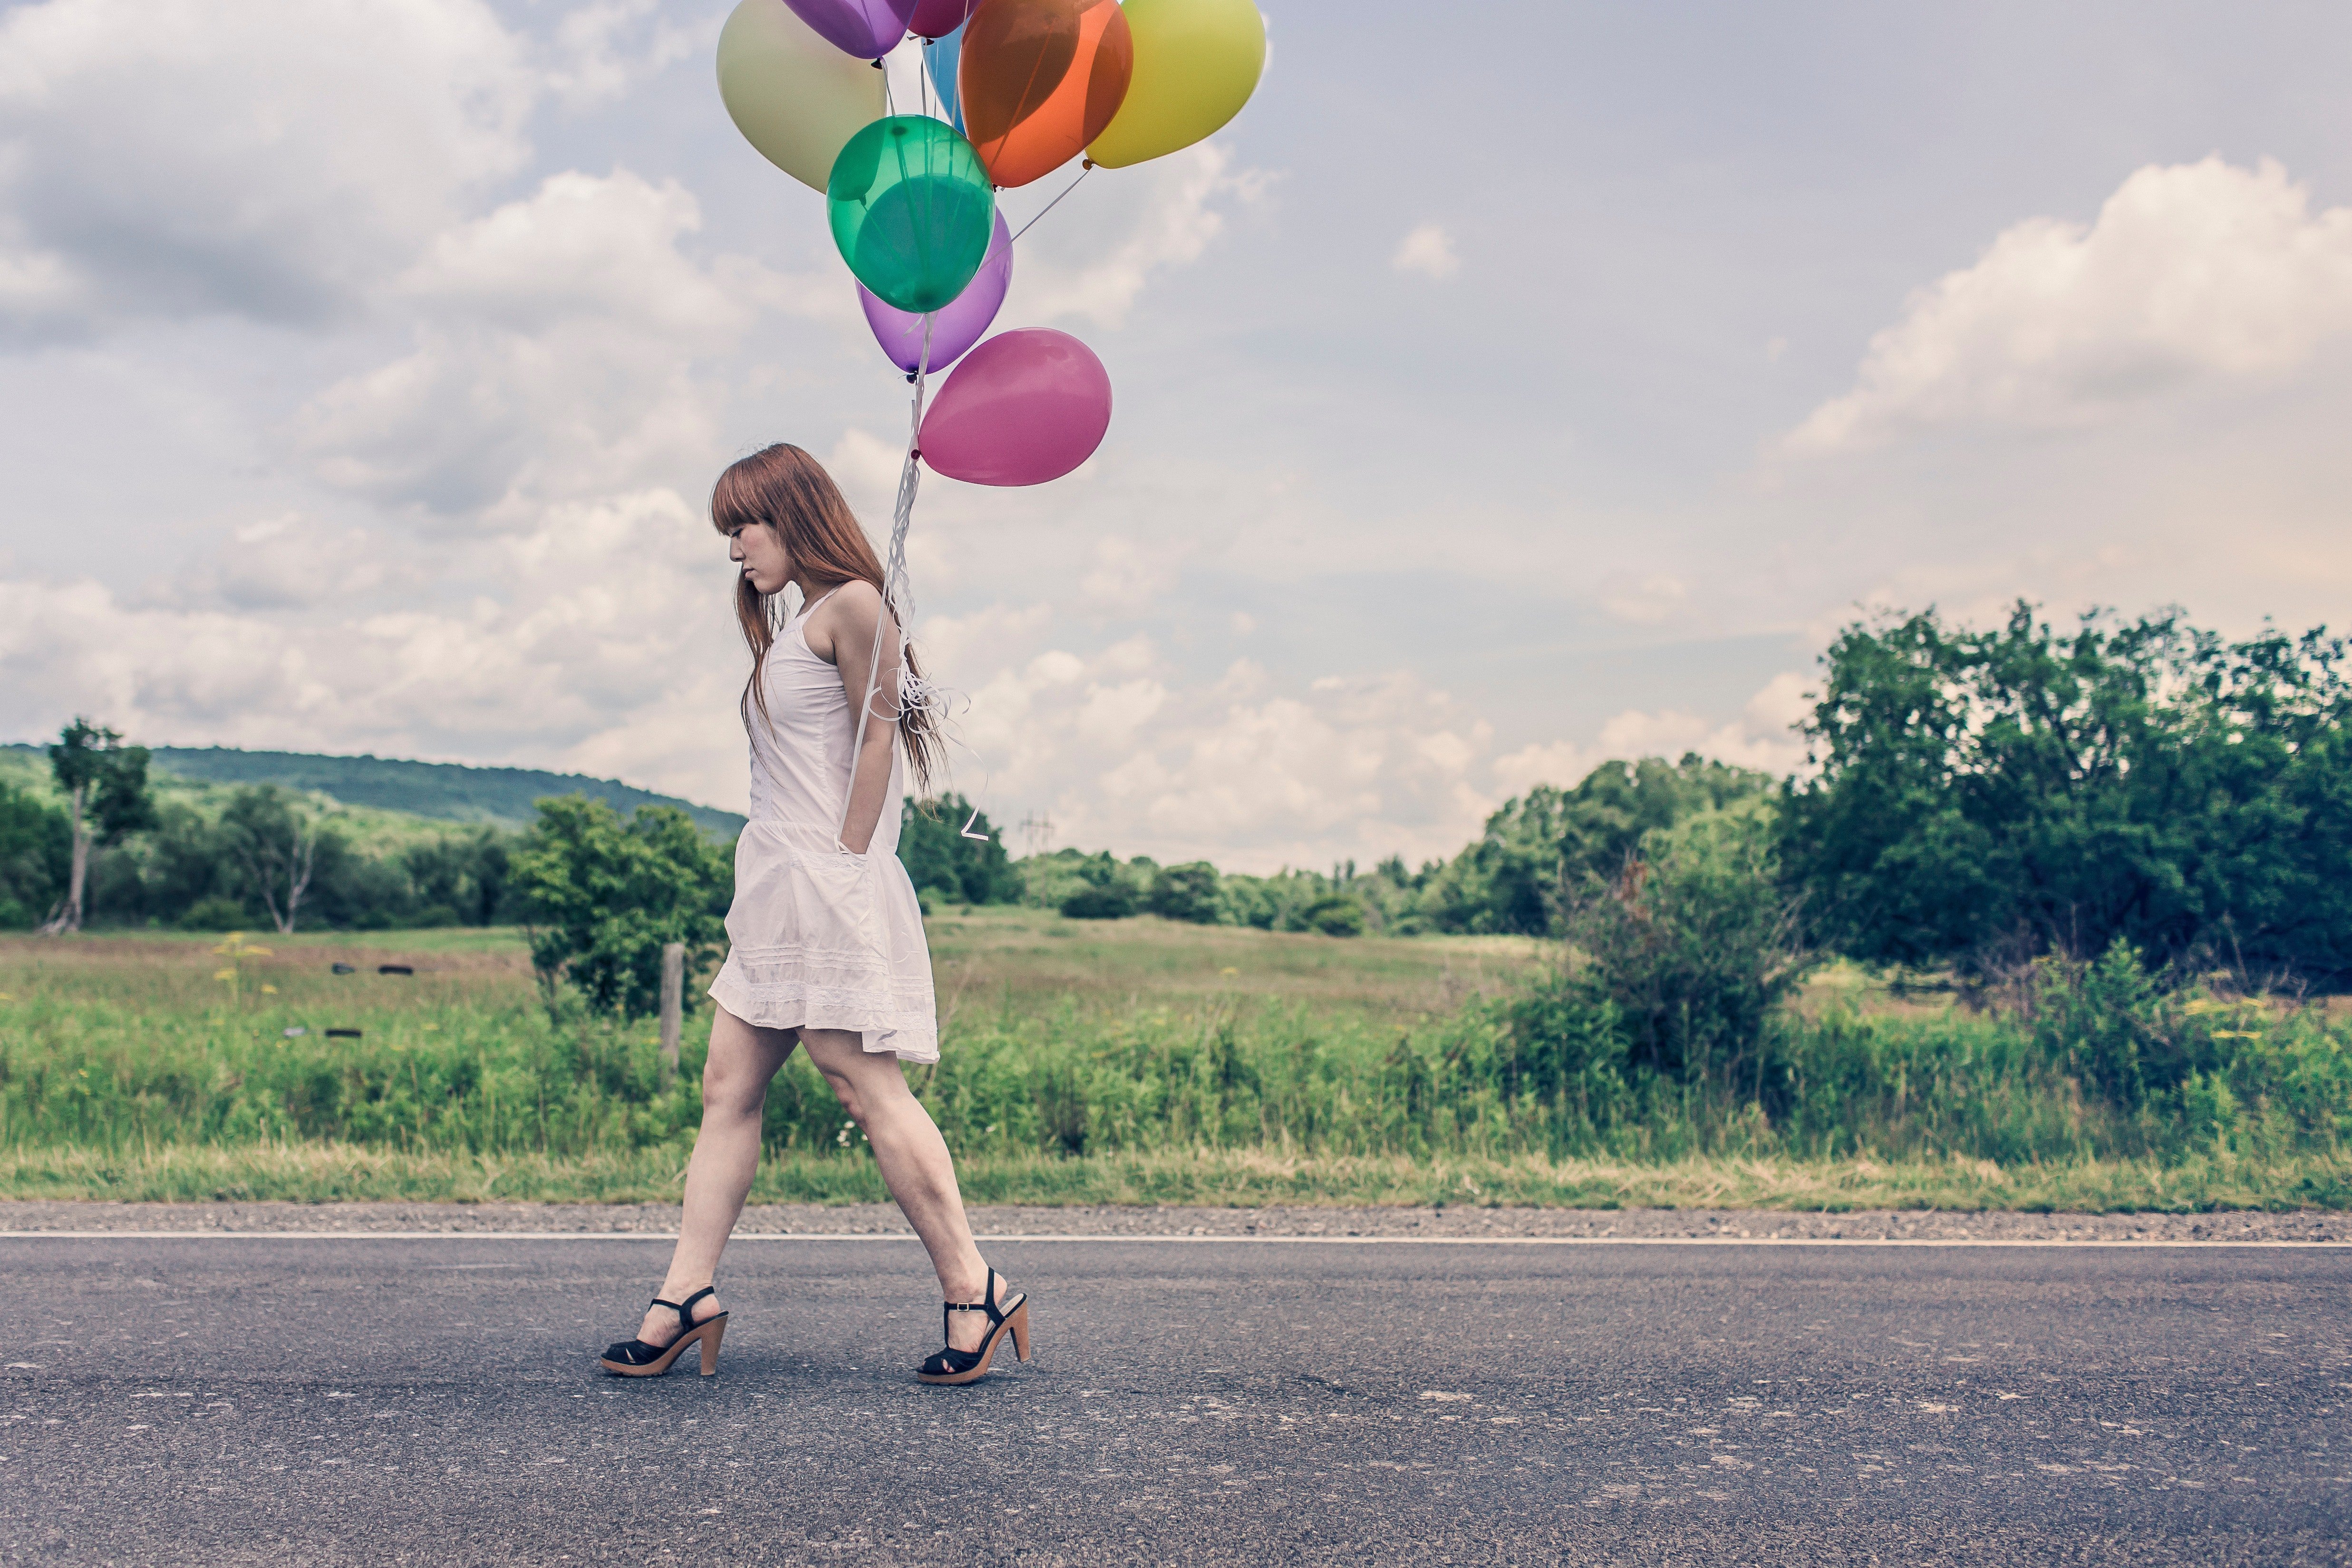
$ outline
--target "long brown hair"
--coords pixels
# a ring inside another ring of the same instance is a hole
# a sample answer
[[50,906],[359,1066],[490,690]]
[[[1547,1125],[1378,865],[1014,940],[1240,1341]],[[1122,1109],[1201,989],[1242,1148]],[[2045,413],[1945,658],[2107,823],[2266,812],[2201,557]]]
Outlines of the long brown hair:
[[[885,575],[879,559],[838,488],[820,464],[799,447],[778,442],[739,460],[723,471],[714,486],[710,511],[715,529],[728,535],[746,526],[763,525],[773,529],[796,566],[813,582],[837,584],[856,579],[886,594]],[[761,594],[748,576],[738,576],[734,607],[754,662],[745,690],[745,717],[755,704],[763,721],[767,716],[762,676],[764,662],[782,625],[782,597]],[[926,703],[906,703],[898,691],[889,693],[919,795],[929,795],[933,775],[944,773],[944,749],[936,717]],[[919,679],[922,674],[895,605],[885,595],[884,613],[898,628],[903,670]]]

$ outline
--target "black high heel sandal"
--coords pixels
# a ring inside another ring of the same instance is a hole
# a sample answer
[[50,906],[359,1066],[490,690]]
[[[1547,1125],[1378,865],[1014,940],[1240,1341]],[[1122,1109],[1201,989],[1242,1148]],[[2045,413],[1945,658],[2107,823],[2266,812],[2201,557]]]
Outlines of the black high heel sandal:
[[978,1349],[965,1352],[946,1344],[922,1363],[917,1373],[919,1382],[937,1384],[960,1384],[975,1381],[988,1373],[995,1348],[1004,1336],[1011,1335],[1018,1361],[1029,1361],[1031,1349],[1025,1292],[1015,1293],[1008,1306],[1000,1307],[995,1300],[999,1278],[992,1266],[983,1300],[978,1303],[943,1303],[942,1317],[943,1342],[946,1338],[950,1314],[959,1311],[982,1311],[990,1319],[990,1329]]
[[702,1299],[715,1294],[715,1284],[691,1294],[684,1303],[674,1303],[656,1298],[649,1305],[669,1308],[677,1313],[682,1330],[678,1338],[667,1346],[654,1346],[636,1339],[611,1345],[601,1359],[602,1367],[611,1374],[632,1377],[665,1375],[690,1342],[701,1344],[701,1376],[715,1375],[727,1313],[723,1311],[698,1323],[691,1317],[691,1308]]

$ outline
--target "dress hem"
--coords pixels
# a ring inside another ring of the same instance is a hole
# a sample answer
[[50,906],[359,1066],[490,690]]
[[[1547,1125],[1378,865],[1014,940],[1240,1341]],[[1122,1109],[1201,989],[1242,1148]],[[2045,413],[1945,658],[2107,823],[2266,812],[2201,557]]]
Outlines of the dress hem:
[[859,1034],[866,1054],[891,1054],[902,1061],[924,1066],[940,1059],[935,1024],[926,1013],[877,1015],[873,1008],[810,995],[808,987],[793,984],[761,985],[730,978],[723,970],[707,994],[731,1015],[757,1027],[822,1029]]

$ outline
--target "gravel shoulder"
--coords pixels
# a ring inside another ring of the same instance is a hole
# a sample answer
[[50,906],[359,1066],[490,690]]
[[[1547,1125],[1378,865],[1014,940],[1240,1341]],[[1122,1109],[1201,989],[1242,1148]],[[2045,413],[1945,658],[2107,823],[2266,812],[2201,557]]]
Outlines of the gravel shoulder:
[[[2324,1210],[2170,1215],[1923,1211],[1807,1212],[1730,1210],[1268,1206],[1260,1208],[974,1206],[970,1218],[982,1237],[1494,1238],[1991,1241],[2107,1243],[2352,1243],[2352,1214]],[[676,1232],[680,1212],[676,1205],[213,1203],[129,1204],[0,1201],[0,1232],[89,1234],[160,1231],[257,1235],[385,1233],[657,1235]],[[773,1205],[746,1208],[738,1234],[861,1237],[911,1234],[895,1205]]]

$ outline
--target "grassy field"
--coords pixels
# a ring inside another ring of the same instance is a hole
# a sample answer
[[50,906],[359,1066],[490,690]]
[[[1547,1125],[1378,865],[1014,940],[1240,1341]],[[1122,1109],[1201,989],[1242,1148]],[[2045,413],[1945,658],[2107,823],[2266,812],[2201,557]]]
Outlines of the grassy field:
[[[1847,1079],[1780,1131],[1742,1121],[1736,1107],[1650,1104],[1607,1125],[1514,1098],[1496,1061],[1498,1005],[1548,963],[1537,943],[1501,938],[1337,939],[1138,920],[1081,923],[1032,910],[945,910],[929,923],[947,1044],[943,1064],[913,1076],[958,1152],[967,1194],[977,1202],[1291,1202],[2179,1209],[2352,1202],[2352,1165],[2326,1119],[2340,1098],[2338,1035],[2307,1017],[2278,1025],[2279,1083],[2315,1081],[2317,1110],[2217,1110],[2207,1131],[2159,1142],[2085,1110],[2008,1058],[2015,1034],[1932,997],[1893,998],[1851,970],[1827,973],[1803,1002]],[[709,1013],[688,1018],[686,1082],[663,1081],[651,1026],[550,1019],[511,931],[221,939],[168,934],[0,939],[0,1194],[21,1197],[675,1201],[698,1107],[692,1079]],[[883,1195],[869,1156],[812,1072],[796,1061],[772,1092],[758,1200],[871,1201]]]

